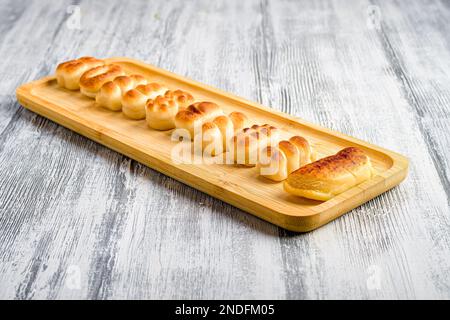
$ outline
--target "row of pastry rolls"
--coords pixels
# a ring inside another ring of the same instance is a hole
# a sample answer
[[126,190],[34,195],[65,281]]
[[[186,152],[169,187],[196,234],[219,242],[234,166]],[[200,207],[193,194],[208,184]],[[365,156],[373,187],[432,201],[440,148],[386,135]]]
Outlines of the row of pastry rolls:
[[[290,141],[283,141],[279,142],[280,137],[279,130],[275,127],[267,124],[261,125],[253,125],[249,128],[249,121],[246,115],[240,112],[232,112],[228,115],[223,114],[223,112],[216,104],[209,102],[194,103],[187,108],[178,112],[175,117],[175,127],[179,129],[183,129],[187,131],[189,137],[200,146],[204,156],[214,156],[219,155],[225,152],[231,153],[230,157],[234,160],[234,163],[247,166],[254,166],[259,163],[263,163],[260,158],[264,158],[262,154],[269,152],[269,150],[280,150],[280,153],[289,146],[295,148],[292,154],[287,161],[281,163],[280,168],[286,167],[289,163],[289,168],[280,169],[289,173],[299,168],[300,166],[310,162],[315,158],[314,153],[309,143],[305,138],[297,136],[290,139]],[[282,179],[270,175],[266,175],[267,177],[277,181],[283,180],[288,176],[286,172]],[[291,165],[294,161],[296,165]]]
[[217,104],[210,102],[200,102],[194,103],[194,99],[191,94],[180,90],[169,91],[167,87],[157,83],[150,83],[143,77],[139,75],[126,76],[120,65],[108,64],[101,60],[90,57],[83,57],[78,59],[62,63],[57,68],[56,72],[59,85],[68,89],[75,90],[79,89],[85,95],[91,98],[95,98],[98,105],[114,111],[121,111],[129,118],[138,120],[146,119],[149,127],[158,130],[167,130],[175,128],[186,129],[193,139],[195,134],[194,129],[197,125],[201,130],[203,124],[207,126],[218,125],[219,130],[229,130],[230,126],[234,128],[233,133],[246,125],[246,117],[240,113],[235,113],[225,116],[222,110]]
[[[80,89],[81,93],[91,98],[95,98],[97,105],[113,111],[122,111],[124,115],[131,119],[139,120],[148,118],[149,126],[159,130],[165,130],[173,128],[174,116],[180,108],[185,106],[182,100],[185,98],[185,103],[193,103],[193,97],[189,94],[178,91],[171,92],[163,85],[156,83],[149,83],[145,78],[140,75],[125,75],[124,71],[119,65],[111,64],[106,64],[104,60],[100,60],[92,57],[83,57],[78,59],[69,61],[59,64],[56,70],[57,81],[60,86],[72,90],[76,90]],[[158,125],[158,115],[166,116],[167,109],[170,109],[170,113],[174,115],[167,121],[173,125],[166,124],[162,125]],[[157,110],[152,108],[159,105],[162,107]],[[157,97],[159,98],[156,103],[152,103]]]
[[172,91],[158,83],[150,83],[140,75],[127,76],[120,66],[106,63],[102,60],[90,57],[84,57],[59,64],[55,73],[59,86],[72,90],[79,90],[85,95],[96,100],[97,104],[114,111],[122,111],[124,115],[132,119],[146,119],[148,126],[155,130],[184,129],[192,140],[199,140],[202,150],[212,156],[226,152],[231,153],[235,163],[247,166],[257,166],[261,175],[275,181],[285,180],[284,187],[287,192],[295,195],[318,200],[326,200],[370,178],[373,172],[370,160],[360,149],[354,147],[343,149],[335,155],[315,161],[315,154],[308,141],[304,137],[295,136],[287,140],[279,141],[279,130],[268,124],[248,126],[248,118],[240,112],[232,112],[226,116],[219,106],[211,102],[194,102],[194,98],[189,93],[178,90]]

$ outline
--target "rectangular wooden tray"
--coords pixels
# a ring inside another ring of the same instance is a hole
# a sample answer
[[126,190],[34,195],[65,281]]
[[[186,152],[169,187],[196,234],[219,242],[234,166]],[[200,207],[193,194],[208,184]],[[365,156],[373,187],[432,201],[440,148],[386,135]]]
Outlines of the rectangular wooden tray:
[[259,177],[256,168],[245,168],[223,164],[176,164],[171,161],[171,149],[175,143],[170,140],[170,132],[150,130],[146,125],[145,120],[137,121],[128,119],[120,112],[113,112],[96,106],[94,100],[85,97],[78,91],[71,91],[57,87],[54,75],[22,85],[16,91],[18,101],[25,107],[76,132],[180,181],[263,219],[289,230],[303,232],[315,229],[397,185],[406,177],[408,169],[408,159],[398,154],[345,135],[307,122],[249,101],[136,60],[120,57],[105,60],[122,66],[126,72],[140,74],[152,81],[163,83],[171,89],[180,89],[188,91],[198,100],[212,101],[223,107],[225,112],[238,111],[244,112],[254,123],[261,124],[268,123],[277,127],[286,132],[286,136],[301,135],[307,138],[313,145],[320,157],[333,154],[346,146],[359,146],[370,156],[377,173],[373,178],[325,202],[314,201],[290,195],[283,190],[282,183],[275,183]]

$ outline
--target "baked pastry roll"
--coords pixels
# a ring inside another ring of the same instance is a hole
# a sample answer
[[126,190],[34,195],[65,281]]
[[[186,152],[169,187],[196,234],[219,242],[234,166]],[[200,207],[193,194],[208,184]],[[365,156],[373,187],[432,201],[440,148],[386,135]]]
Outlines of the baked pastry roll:
[[235,163],[248,166],[255,166],[257,163],[261,153],[267,146],[276,145],[279,140],[279,131],[277,128],[267,124],[261,125],[254,125],[250,128],[246,128],[238,132],[232,139],[227,149],[232,153]]
[[166,130],[173,129],[175,125],[174,120],[175,116],[178,111],[178,105],[174,101],[163,96],[159,96],[152,100],[148,100],[146,106],[146,120],[149,127],[153,129],[160,130]]
[[98,105],[106,108],[113,111],[120,111],[122,108],[122,97],[124,93],[138,86],[147,84],[147,80],[143,76],[137,75],[131,75],[129,76],[120,76],[111,81],[104,84],[99,91],[96,96],[96,101]]
[[289,142],[295,145],[299,151],[300,152],[299,157],[300,157],[299,162],[299,167],[301,167],[316,160],[316,153],[309,143],[304,137],[298,136],[294,136],[289,139]]
[[264,149],[258,161],[257,167],[260,174],[261,175],[269,179],[276,181],[280,181],[285,180],[290,173],[307,164],[315,160],[315,155],[309,143],[305,138],[298,136],[294,136],[287,140],[279,142],[278,146],[269,146]]
[[192,139],[194,138],[195,134],[200,132],[203,123],[208,122],[219,116],[223,114],[222,110],[217,104],[210,102],[198,102],[188,106],[185,110],[182,110],[177,113],[175,117],[175,124],[176,128],[180,129],[184,129],[188,131]]
[[[233,134],[234,134],[249,126],[249,122],[248,117],[244,114],[240,112],[232,112],[228,115],[228,119],[232,121],[231,122],[233,126]],[[230,140],[229,137],[228,140]]]
[[110,64],[93,68],[87,71],[81,76],[80,81],[80,91],[85,95],[91,98],[95,98],[96,94],[100,91],[101,88],[105,83],[113,80],[117,77],[125,75],[124,70],[118,65]]
[[354,147],[348,147],[331,156],[327,157],[306,165],[291,173],[285,181],[284,186],[285,191],[294,195],[316,200],[326,201],[343,192],[371,178],[373,174],[373,171],[370,159],[361,149]]
[[248,118],[243,113],[237,112],[231,112],[228,116],[224,115],[219,116],[214,119],[215,120],[203,123],[201,132],[196,134],[201,134],[201,139],[203,154],[215,156],[216,155],[225,152],[230,141],[237,132],[247,126]]
[[59,86],[71,90],[78,90],[80,87],[79,82],[81,77],[83,73],[93,68],[101,66],[105,64],[104,60],[100,60],[93,57],[81,57],[81,58],[64,62],[58,65],[56,69],[56,76],[57,82]]
[[137,86],[136,88],[128,91],[123,95],[122,100],[122,112],[129,118],[137,120],[144,119],[146,118],[146,104],[149,99],[155,99],[157,96],[164,95],[168,89],[160,84],[156,83],[149,83],[151,84],[141,85]]
[[186,107],[193,102],[194,99],[191,94],[180,90],[173,91],[169,90],[163,96],[159,96],[152,100],[148,100],[146,106],[146,120],[149,127],[158,130],[169,130],[175,128],[175,117],[178,112]]
[[185,108],[194,102],[194,100],[193,96],[189,93],[181,90],[177,90],[173,91],[172,90],[168,90],[164,95],[164,97],[168,99],[173,100],[176,105],[177,105],[179,110],[181,110]]

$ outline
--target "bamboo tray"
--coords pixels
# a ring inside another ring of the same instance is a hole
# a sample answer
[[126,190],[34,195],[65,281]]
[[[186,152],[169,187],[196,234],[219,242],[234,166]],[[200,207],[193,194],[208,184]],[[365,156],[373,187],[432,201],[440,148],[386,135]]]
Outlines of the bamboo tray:
[[261,124],[268,123],[279,128],[288,135],[301,135],[307,138],[313,145],[320,157],[332,154],[347,146],[358,146],[370,156],[377,173],[373,178],[325,202],[310,200],[290,195],[283,190],[282,183],[275,183],[259,177],[256,168],[245,168],[223,164],[177,164],[171,161],[171,148],[176,144],[170,140],[170,131],[156,131],[148,128],[144,120],[137,121],[128,119],[120,112],[114,112],[96,106],[94,100],[85,97],[78,91],[71,91],[57,87],[54,75],[20,86],[16,92],[18,101],[25,107],[76,132],[180,181],[263,219],[292,231],[306,232],[317,228],[397,185],[406,177],[408,169],[408,159],[398,154],[331,130],[314,125],[302,120],[243,99],[222,91],[141,62],[127,58],[112,58],[106,60],[122,66],[126,72],[140,74],[152,81],[163,83],[170,89],[180,89],[188,91],[198,100],[212,101],[223,107],[225,112],[238,111],[244,112],[254,123]]

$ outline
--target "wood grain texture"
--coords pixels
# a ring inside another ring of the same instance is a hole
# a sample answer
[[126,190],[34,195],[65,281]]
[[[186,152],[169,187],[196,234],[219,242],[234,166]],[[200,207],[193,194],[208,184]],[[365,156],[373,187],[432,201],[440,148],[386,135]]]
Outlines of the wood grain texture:
[[[0,119],[0,298],[14,299],[63,298],[374,298],[450,298],[449,138],[449,29],[450,7],[446,1],[416,1],[406,4],[399,1],[170,1],[111,1],[109,6],[96,2],[11,1],[3,1],[0,10],[0,95],[2,111]],[[409,178],[398,187],[316,231],[301,235],[287,232],[171,179],[21,108],[15,100],[14,91],[19,84],[50,74],[57,62],[86,54],[98,56],[127,56],[136,58],[322,125],[374,143],[406,155],[411,159]],[[81,11],[81,29],[70,29],[68,8],[77,4]],[[373,27],[368,10],[380,11],[381,22]]]

